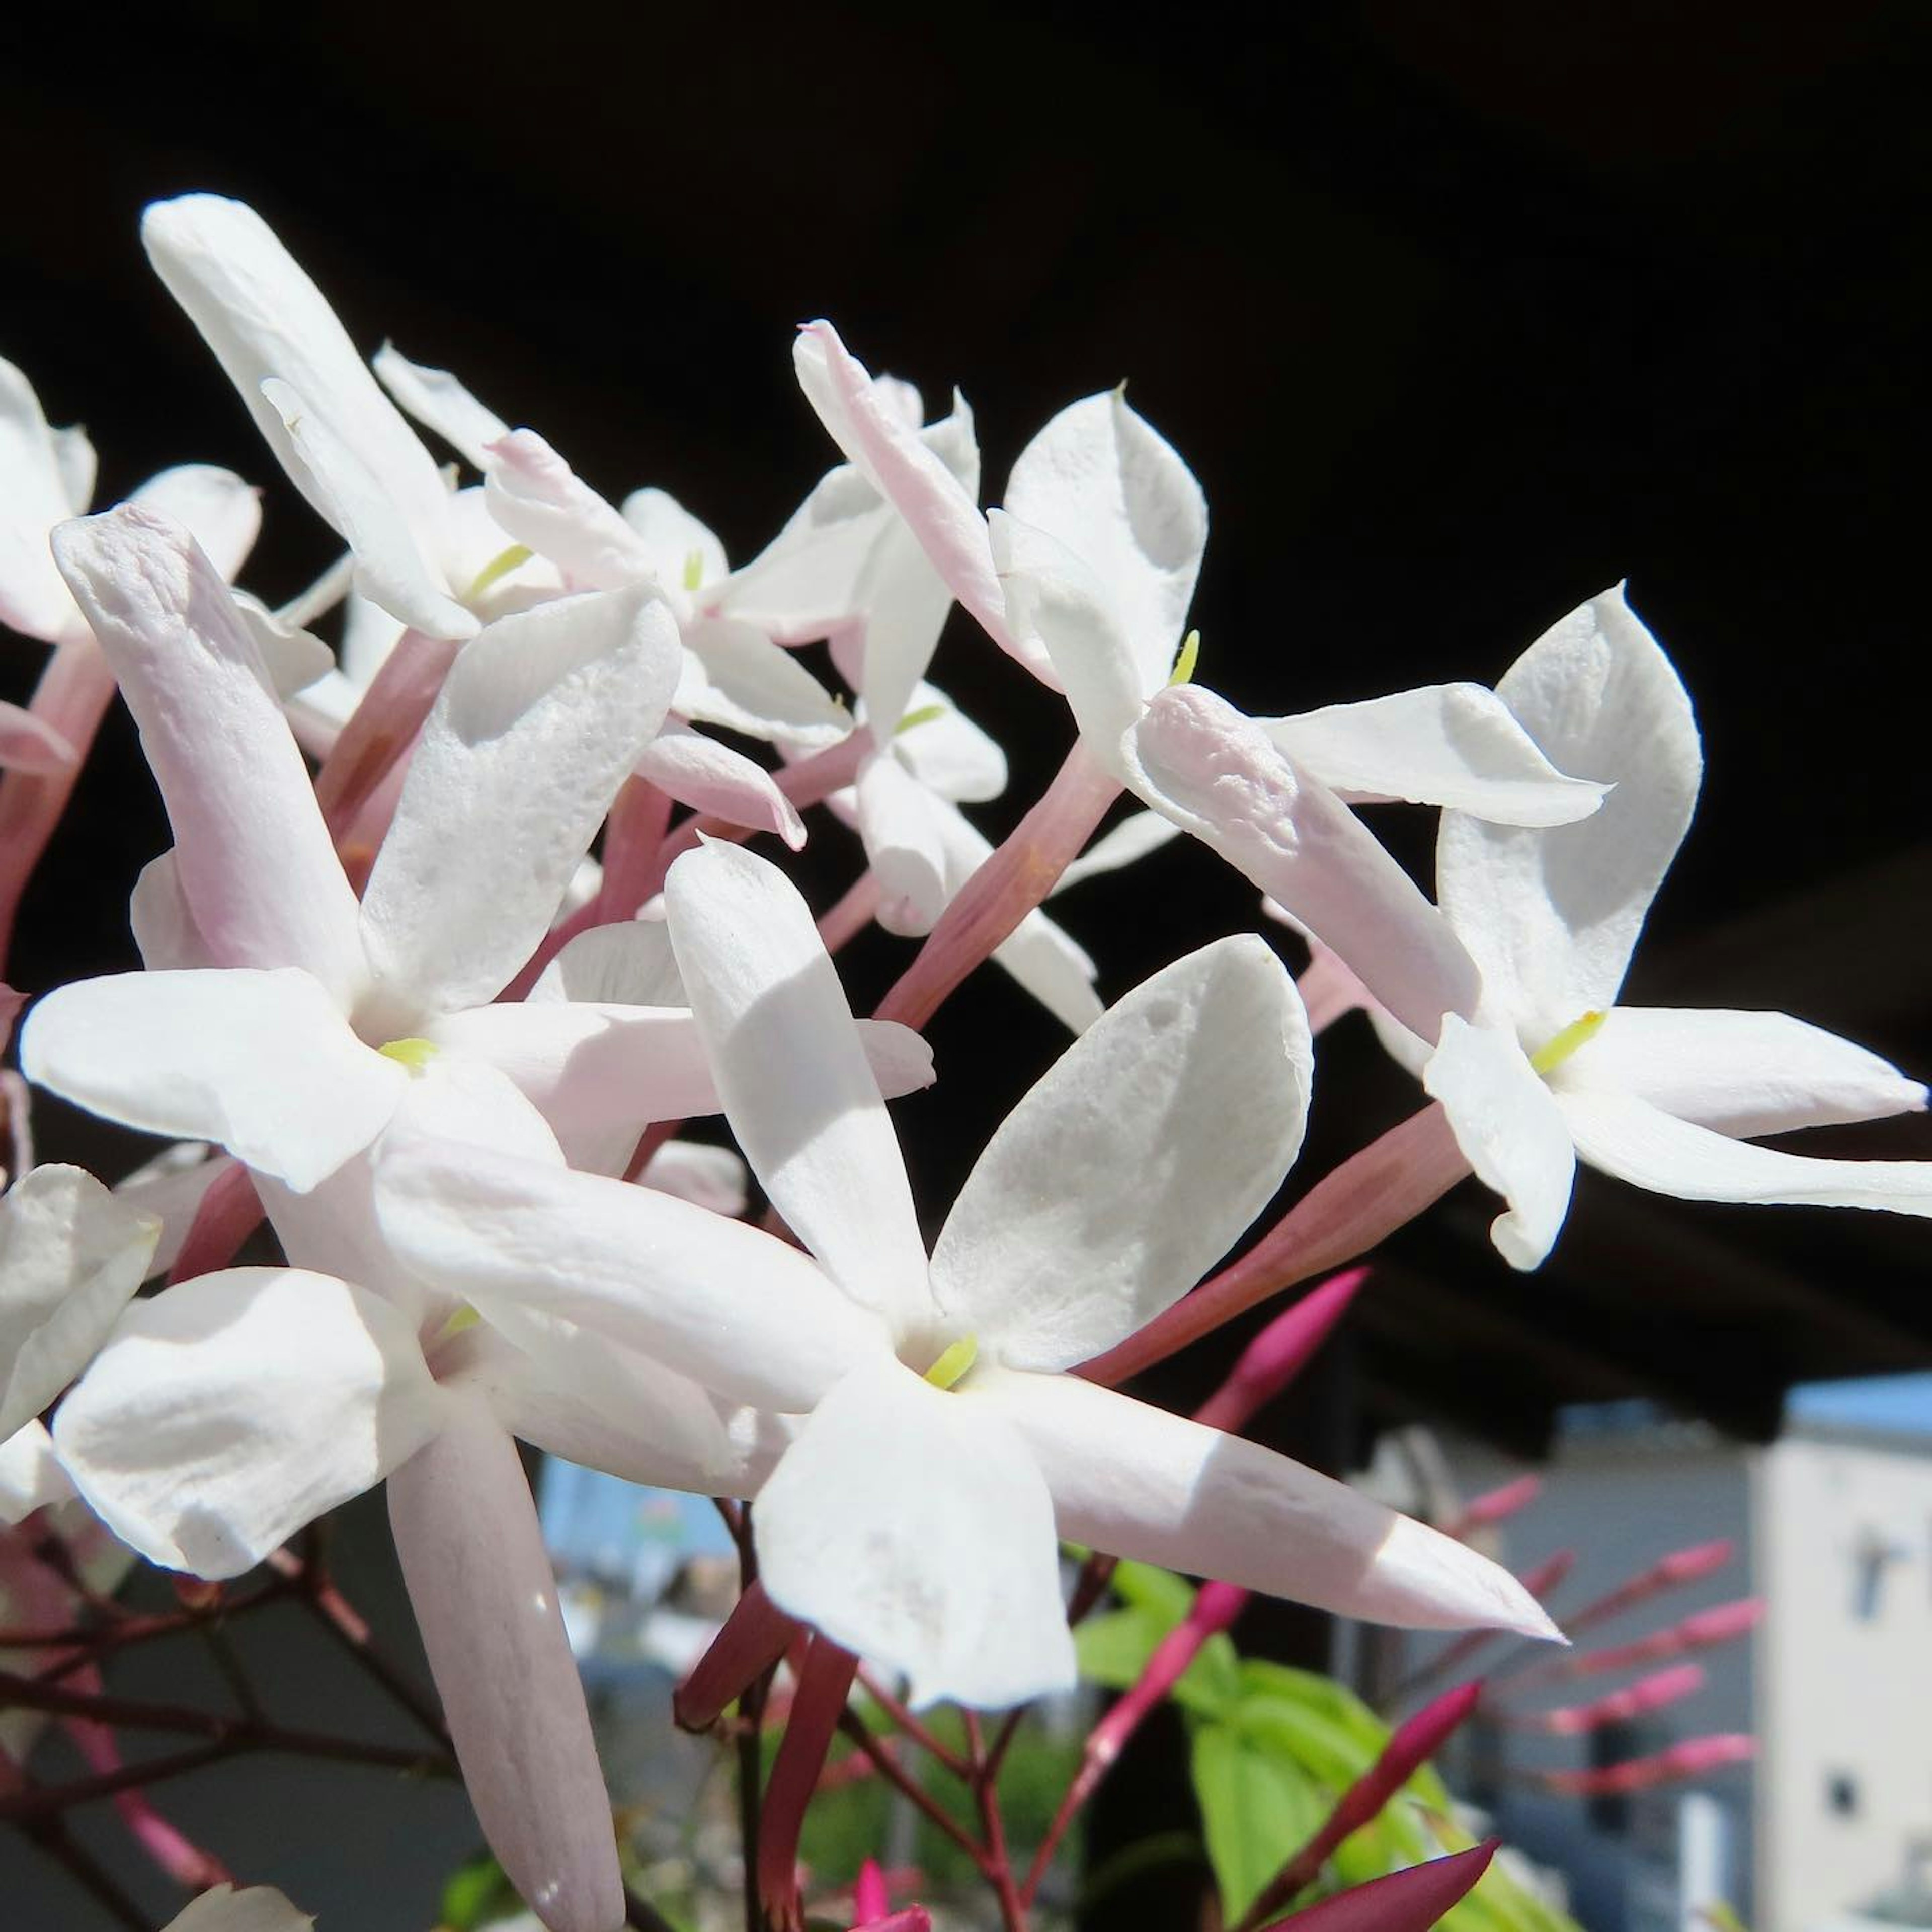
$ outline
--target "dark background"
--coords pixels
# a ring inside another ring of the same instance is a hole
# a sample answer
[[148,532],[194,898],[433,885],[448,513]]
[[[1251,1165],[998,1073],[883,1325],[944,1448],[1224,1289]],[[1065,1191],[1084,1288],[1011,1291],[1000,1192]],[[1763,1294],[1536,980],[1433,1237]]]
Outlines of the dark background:
[[[866,362],[975,405],[991,501],[1023,442],[1054,408],[1120,380],[1203,480],[1214,525],[1198,605],[1204,679],[1254,712],[1286,712],[1454,676],[1492,680],[1550,620],[1619,577],[1681,668],[1705,729],[1708,789],[1632,980],[1636,1000],[1789,1008],[1925,1072],[1932,1064],[1922,689],[1928,267],[1926,9],[1852,0],[1824,6],[1362,3],[1298,8],[612,9],[192,7],[40,16],[6,80],[0,351],[26,369],[55,422],[85,420],[101,453],[104,503],[169,461],[220,460],[269,485],[268,530],[248,586],[286,596],[330,558],[329,540],[274,470],[222,374],[145,267],[134,226],[146,200],[199,187],[252,200],[328,292],[356,340],[453,368],[506,417],[538,428],[607,494],[662,485],[750,556],[832,458],[790,376],[792,326],[826,314]],[[1556,1400],[1641,1394],[1761,1434],[1796,1376],[1932,1363],[1922,1225],[1875,1216],[1677,1208],[1586,1178],[1556,1260],[1527,1282],[1510,1276],[1483,1238],[1493,1204],[1466,1189],[1377,1276],[1328,1378],[1280,1432],[1330,1458],[1372,1424],[1421,1414],[1534,1447]],[[131,963],[124,896],[163,834],[122,721],[29,904],[14,969],[24,988]],[[984,1135],[1060,1043],[1053,1025],[1000,982],[962,999],[934,1028],[943,1086],[902,1112],[921,1198],[934,1222]],[[1253,921],[1252,893],[1196,850],[1177,849],[1064,903],[1112,997],[1190,946]],[[956,618],[935,673],[1015,750],[1014,789],[980,820],[997,837],[1046,780],[1068,739],[1064,712]],[[1324,1050],[1310,1178],[1414,1102],[1354,1027]],[[1816,1151],[1926,1155],[1924,1121],[1808,1137]],[[851,956],[855,998],[877,994],[904,953],[874,938]],[[830,830],[814,848],[822,891],[848,874],[850,850]],[[1429,826],[1384,817],[1404,855],[1426,868]],[[4,692],[23,695],[36,660],[16,652]],[[77,1144],[49,1109],[44,1154]]]

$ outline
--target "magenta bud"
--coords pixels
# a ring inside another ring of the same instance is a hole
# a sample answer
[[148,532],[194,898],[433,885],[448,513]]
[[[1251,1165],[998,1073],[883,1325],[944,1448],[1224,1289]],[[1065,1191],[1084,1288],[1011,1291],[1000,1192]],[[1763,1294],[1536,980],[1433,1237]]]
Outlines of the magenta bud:
[[1467,1851],[1435,1859],[1355,1886],[1273,1924],[1267,1932],[1292,1928],[1294,1932],[1426,1932],[1469,1893],[1486,1872],[1501,1841],[1492,1838]]
[[1370,1273],[1365,1266],[1347,1270],[1321,1283],[1268,1324],[1250,1343],[1222,1385],[1196,1413],[1194,1419],[1206,1426],[1236,1432],[1296,1377],[1330,1334]]

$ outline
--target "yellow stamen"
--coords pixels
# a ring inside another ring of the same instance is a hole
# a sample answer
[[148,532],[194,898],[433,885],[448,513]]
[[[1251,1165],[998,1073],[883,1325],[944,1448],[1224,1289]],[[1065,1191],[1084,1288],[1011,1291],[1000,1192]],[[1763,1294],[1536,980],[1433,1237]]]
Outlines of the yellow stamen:
[[520,544],[512,544],[494,557],[480,570],[470,586],[466,601],[474,602],[502,579],[530,560],[533,554],[529,548]]
[[1531,1066],[1540,1075],[1546,1076],[1593,1038],[1602,1027],[1607,1016],[1604,1011],[1593,1010],[1587,1012],[1558,1033],[1531,1057]]
[[703,581],[704,561],[701,549],[694,548],[688,553],[684,563],[682,576],[683,586],[687,592],[695,592],[700,588]]
[[976,1340],[970,1334],[951,1343],[925,1372],[925,1379],[940,1390],[950,1390],[964,1377],[974,1365],[976,1358]]
[[420,1037],[404,1037],[388,1042],[377,1049],[381,1054],[403,1064],[414,1076],[420,1076],[438,1050],[433,1042]]
[[464,1304],[458,1307],[448,1318],[436,1339],[437,1342],[445,1341],[478,1324],[482,1318],[479,1312],[472,1305]]
[[1198,629],[1188,632],[1178,652],[1168,682],[1170,687],[1184,686],[1191,682],[1198,661],[1200,646],[1200,634]]
[[934,703],[909,712],[902,717],[896,728],[895,736],[937,719],[944,714],[947,708],[943,703]]

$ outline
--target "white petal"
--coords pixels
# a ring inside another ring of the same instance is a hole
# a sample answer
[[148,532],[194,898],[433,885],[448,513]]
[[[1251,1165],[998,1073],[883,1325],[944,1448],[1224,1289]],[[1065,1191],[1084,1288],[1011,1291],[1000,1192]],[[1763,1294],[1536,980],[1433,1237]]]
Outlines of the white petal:
[[726,745],[674,722],[640,751],[634,764],[638,774],[692,808],[734,824],[776,833],[794,850],[802,848],[807,836],[802,818],[765,769]]
[[262,392],[265,378],[280,379],[303,398],[309,410],[396,501],[409,527],[420,532],[439,528],[447,493],[432,458],[379,387],[322,294],[258,215],[244,204],[209,194],[190,194],[151,206],[142,216],[142,238],[158,275],[215,353],[278,458],[325,519],[330,509],[315,490],[311,471],[296,452],[280,412]]
[[571,875],[637,758],[663,721],[676,671],[676,625],[662,602],[643,587],[619,592],[561,599],[498,620],[458,655],[417,742],[394,821],[376,860],[362,902],[362,933],[380,994],[399,1008],[452,1010],[492,998],[526,962],[547,930]]
[[182,1282],[126,1310],[108,1344],[58,1411],[54,1431],[57,1450],[83,1497],[116,1534],[156,1564],[214,1579],[241,1575],[299,1528],[380,1480],[419,1448],[440,1423],[444,1408],[407,1320],[382,1298],[329,1276],[290,1269],[239,1268]]
[[687,653],[674,704],[680,715],[766,740],[782,738],[797,746],[819,749],[845,736],[852,728],[852,716],[794,656],[751,625],[729,618],[698,619],[683,627]]
[[1808,1126],[1874,1120],[1926,1108],[1927,1090],[1874,1053],[1787,1015],[1777,1012],[1622,1007],[1611,1009],[1597,1034],[1562,1065],[1552,1078],[1556,1087],[1622,1090],[1682,1119],[1729,1136],[1747,1138]]
[[775,866],[736,847],[713,844],[679,858],[667,878],[666,902],[672,937],[716,1072],[723,1106],[751,1166],[789,1226],[850,1296],[883,1316],[897,1336],[918,1329],[931,1318],[926,1257],[896,1136],[861,1047],[842,989],[802,899]]
[[185,1141],[176,1143],[115,1184],[114,1195],[128,1208],[160,1220],[160,1234],[146,1264],[146,1278],[152,1280],[171,1270],[209,1189],[236,1165],[232,1157],[214,1151],[205,1142]]
[[858,584],[857,601],[862,621],[862,660],[857,686],[867,718],[894,728],[914,708],[914,694],[930,664],[952,605],[952,593],[909,528],[894,528],[874,549]]
[[1143,810],[1130,814],[1097,840],[1063,871],[1050,896],[1055,896],[1084,880],[1126,868],[1172,841],[1181,832],[1181,826],[1157,812]]
[[59,563],[113,668],[170,812],[182,890],[208,949],[225,965],[304,967],[345,996],[362,974],[355,898],[343,874],[260,655],[226,586],[184,531],[138,508],[126,507],[63,526],[55,540]]
[[1567,777],[1550,764],[1500,698],[1480,685],[1460,683],[1430,686],[1285,718],[1257,720],[1276,745],[1326,784],[1344,795],[1456,807],[1492,823],[1539,826],[1570,823],[1596,812],[1608,788],[1603,784]]
[[970,1399],[997,1406],[1018,1429],[1046,1478],[1060,1534],[1096,1548],[1396,1627],[1428,1629],[1492,1627],[1542,1637],[1556,1634],[1546,1615],[1510,1574],[1476,1552],[1282,1456],[1072,1377],[994,1370],[972,1377]]
[[313,1932],[313,1916],[300,1912],[280,1893],[270,1887],[255,1886],[238,1891],[226,1882],[200,1894],[164,1928],[164,1932]]
[[568,941],[539,976],[528,996],[530,1004],[557,1000],[580,1000],[649,1006],[682,1006],[688,1004],[668,930],[662,922],[633,920],[589,928]]
[[1054,681],[1065,693],[1089,752],[1108,771],[1120,768],[1119,740],[1141,718],[1148,690],[1132,638],[1108,584],[1055,538],[999,510],[989,517],[991,539],[1010,632],[1024,646],[1051,665]]
[[676,1138],[660,1147],[647,1162],[640,1178],[642,1184],[730,1219],[742,1216],[748,1204],[748,1172],[739,1156],[728,1148]]
[[1791,1154],[1742,1141],[1676,1118],[1640,1099],[1612,1093],[1571,1089],[1557,1095],[1580,1156],[1594,1166],[1639,1186],[1682,1199],[1882,1209],[1920,1216],[1932,1216],[1932,1162],[1821,1159]]
[[893,736],[892,753],[923,786],[956,804],[982,802],[998,796],[1005,790],[1008,776],[1006,756],[996,741],[958,710],[944,692],[922,680],[911,693],[910,709],[914,716],[938,705],[938,713]]
[[134,490],[128,500],[185,527],[224,580],[232,582],[254,546],[261,523],[261,491],[228,470],[194,464],[165,470]]
[[236,607],[244,622],[260,653],[275,693],[285,701],[335,672],[335,656],[328,646],[311,633],[286,623],[251,596],[235,592]]
[[448,372],[411,362],[387,342],[376,351],[371,364],[376,376],[402,408],[462,454],[478,472],[490,466],[486,446],[508,433],[508,427]]
[[1222,1256],[1279,1187],[1301,1144],[1313,1061],[1306,1018],[1287,972],[1264,943],[1250,934],[1216,943],[1154,975],[1105,1013],[1060,1058],[1001,1124],[968,1177],[934,1249],[931,1273],[935,1298],[956,1325],[976,1334],[982,1352],[1016,1368],[1063,1369],[1102,1354],[1171,1304]]
[[175,853],[170,848],[142,868],[130,900],[130,923],[144,967],[152,971],[218,966],[220,963],[195,922],[182,886]]
[[876,916],[886,931],[905,937],[928,933],[949,901],[942,814],[953,815],[946,804],[928,791],[890,754],[874,753],[861,768],[856,791],[860,828],[868,860],[880,890]]
[[1060,1598],[1057,1546],[1048,1491],[1022,1442],[1000,1415],[958,1394],[941,1392],[896,1361],[856,1370],[820,1402],[758,1498],[754,1524],[761,1578],[773,1602],[849,1649],[906,1674],[915,1707],[946,1697],[975,1708],[1003,1708],[1072,1686],[1074,1658]]
[[679,586],[690,594],[722,583],[729,572],[724,548],[714,532],[665,490],[649,487],[637,490],[625,498],[620,513],[640,541],[650,560],[650,568],[662,584]]
[[1419,1035],[1434,1040],[1444,1012],[1473,1011],[1478,992],[1475,968],[1453,932],[1391,857],[1335,794],[1299,772],[1253,723],[1202,686],[1188,685],[1159,693],[1128,741],[1129,783],[1138,796],[1198,838],[1293,914],[1352,968],[1391,1012]]
[[409,1076],[403,1066],[359,1042],[320,984],[299,970],[210,969],[128,974],[73,983],[45,997],[32,1011],[21,1036],[21,1066],[32,1080],[104,1117],[172,1138],[209,1140],[300,1192],[314,1186],[376,1136],[392,1114]]
[[74,604],[55,567],[46,544],[50,531],[86,506],[72,503],[56,445],[34,393],[22,370],[0,358],[0,622],[30,638],[50,643],[79,630]]
[[1004,502],[1007,513],[1052,537],[1107,586],[1118,622],[1139,674],[1141,695],[1150,696],[1166,682],[1194,591],[1206,540],[1207,506],[1197,482],[1174,450],[1127,404],[1124,388],[1073,404],[1053,418],[1021,454],[1011,473]]
[[854,1361],[886,1350],[879,1324],[847,1300],[804,1255],[772,1236],[653,1190],[451,1144],[413,1144],[382,1160],[377,1177],[377,1204],[384,1232],[398,1251],[426,1277],[472,1301],[488,1316],[525,1306],[609,1336],[734,1400],[789,1412],[809,1408]]
[[1463,813],[1445,814],[1438,849],[1438,893],[1443,908],[1478,962],[1491,1009],[1524,1026],[1555,1032],[1588,1011],[1612,1006],[1647,909],[1688,826],[1700,787],[1702,754],[1689,701],[1669,661],[1617,589],[1595,598],[1551,628],[1498,682],[1498,692],[1555,765],[1566,773],[1616,786],[1601,810],[1580,824],[1538,832],[1495,827]]
[[0,1200],[0,1438],[8,1438],[37,1415],[86,1367],[145,1276],[162,1226],[158,1218],[124,1204],[92,1176],[76,1166],[50,1165],[31,1169]]
[[536,1511],[514,1445],[478,1396],[452,1399],[448,1425],[392,1478],[388,1498],[398,1557],[468,1791],[486,1838],[507,1876],[553,1932],[619,1932],[626,1916],[609,1808],[580,1679],[564,1627]]
[[361,452],[292,385],[272,376],[262,382],[263,398],[282,422],[292,473],[306,472],[306,494],[356,556],[356,587],[402,622],[434,638],[460,640],[472,636],[478,628],[475,617],[450,595],[452,587],[440,566],[440,544],[433,547],[420,530],[412,529],[406,509],[386,488],[386,478],[370,468]]
[[63,1502],[76,1493],[56,1454],[50,1435],[44,1426],[35,1420],[0,1440],[0,1525],[16,1525],[35,1510]]
[[1421,1075],[1425,1090],[1443,1103],[1456,1142],[1479,1179],[1509,1202],[1510,1210],[1492,1223],[1491,1237],[1499,1252],[1518,1270],[1534,1269],[1546,1257],[1565,1219],[1574,1181],[1574,1155],[1569,1127],[1546,1084],[1532,1068],[1514,1035],[1500,1029],[1471,1026],[1453,1014],[1444,1019],[1440,1043]]
[[[577,476],[564,459],[535,432],[525,429],[512,431],[490,446],[485,489],[490,517],[506,532],[565,572],[574,587],[616,590],[646,582],[658,583],[652,552],[614,506]],[[660,587],[674,590],[680,580],[674,577]]]

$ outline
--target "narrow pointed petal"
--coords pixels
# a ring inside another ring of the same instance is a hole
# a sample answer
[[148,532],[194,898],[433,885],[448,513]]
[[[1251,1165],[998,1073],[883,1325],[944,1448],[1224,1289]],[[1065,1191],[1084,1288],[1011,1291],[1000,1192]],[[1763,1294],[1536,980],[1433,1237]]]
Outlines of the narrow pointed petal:
[[185,527],[224,580],[232,583],[254,548],[261,524],[261,491],[232,472],[211,465],[190,464],[166,469],[136,488],[128,500]]
[[1539,1266],[1553,1245],[1566,1215],[1574,1178],[1575,1155],[1570,1128],[1549,1087],[1531,1066],[1512,1034],[1468,1024],[1453,1013],[1444,1017],[1440,1045],[1422,1073],[1424,1090],[1442,1103],[1459,1146],[1478,1178],[1510,1203],[1509,1210],[1491,1223],[1491,1240],[1512,1268],[1527,1270]]
[[946,841],[941,819],[951,808],[921,785],[888,751],[869,758],[860,772],[856,794],[860,831],[868,863],[879,886],[878,921],[886,931],[902,936],[919,937],[931,931],[949,899]]
[[1565,1088],[1604,1088],[1622,1091],[1684,1120],[1726,1135],[1746,1138],[1809,1126],[1874,1120],[1926,1108],[1927,1090],[1874,1053],[1787,1015],[1768,1012],[1618,1007],[1610,1010],[1598,1034],[1558,1070],[1556,1084]]
[[254,210],[238,202],[198,193],[150,206],[142,219],[142,239],[158,275],[218,358],[278,459],[326,520],[331,512],[289,434],[280,412],[262,391],[265,378],[285,382],[396,500],[407,524],[417,531],[436,527],[447,494],[433,458],[382,391],[320,292]]
[[310,976],[297,970],[208,970],[134,974],[71,983],[38,1004],[22,1033],[21,1064],[30,1079],[106,1118],[175,1138],[209,1140],[300,1192],[313,1186],[376,1137],[393,1112],[408,1075],[404,1066],[358,1041],[325,990]]
[[384,1234],[408,1264],[508,1326],[525,1306],[608,1336],[735,1400],[788,1413],[809,1408],[854,1361],[885,1353],[888,1343],[876,1320],[848,1300],[804,1254],[772,1236],[664,1194],[604,1178],[569,1172],[451,1142],[413,1144],[386,1155],[377,1172],[376,1203]]
[[906,1674],[915,1707],[947,1697],[976,1708],[1002,1708],[1071,1686],[1074,1658],[1060,1598],[1057,1546],[1048,1491],[1019,1437],[998,1412],[935,1388],[895,1360],[856,1370],[820,1402],[758,1498],[754,1521],[761,1577],[773,1602],[845,1647]]
[[375,375],[402,409],[459,452],[480,473],[490,467],[488,446],[508,433],[508,427],[448,371],[412,363],[387,342],[378,350],[371,362]]
[[1102,1353],[1175,1301],[1220,1258],[1278,1189],[1301,1144],[1313,1068],[1306,1024],[1287,971],[1264,942],[1251,935],[1218,941],[1156,974],[1108,1010],[1070,1048],[1006,1118],[969,1174],[934,1247],[931,1268],[934,1296],[952,1322],[978,1336],[981,1352],[1016,1369],[1061,1370]]
[[476,634],[476,618],[450,594],[451,587],[421,532],[412,529],[406,511],[356,448],[299,391],[286,382],[271,377],[262,383],[263,397],[281,420],[292,464],[308,474],[307,494],[356,557],[356,587],[400,621],[430,637],[461,640]]
[[499,620],[457,656],[414,751],[394,820],[372,872],[361,909],[363,940],[381,992],[400,1004],[448,1011],[491,999],[525,963],[549,926],[572,874],[638,757],[663,722],[676,673],[676,625],[662,602],[645,588],[558,600]]
[[859,608],[863,614],[863,656],[857,686],[866,716],[884,729],[896,724],[913,707],[913,695],[929,666],[952,604],[952,593],[910,530],[902,526],[891,530],[874,551],[859,586]]
[[1166,682],[1192,598],[1207,538],[1207,505],[1198,484],[1178,454],[1126,403],[1124,387],[1075,403],[1055,416],[1026,448],[1014,465],[1004,501],[1010,515],[1045,532],[1082,561],[1108,589],[1144,697]]
[[691,593],[721,584],[729,572],[724,546],[714,532],[667,491],[647,486],[630,493],[620,507],[620,515],[639,538],[652,559],[652,569],[662,584],[679,585]]
[[1932,1216],[1932,1162],[1830,1160],[1788,1154],[1728,1136],[1676,1118],[1638,1098],[1612,1093],[1568,1090],[1556,1096],[1582,1160],[1632,1184],[1682,1199],[1880,1209],[1920,1216]]
[[445,1408],[406,1318],[382,1298],[329,1276],[297,1270],[254,1268],[195,1278],[128,1308],[105,1348],[57,1412],[53,1433],[60,1457],[88,1504],[122,1539],[160,1565],[216,1580],[239,1575],[316,1516],[370,1486],[416,1453],[441,1423]]
[[842,989],[802,899],[775,866],[737,848],[713,844],[680,858],[667,878],[666,900],[672,938],[716,1072],[720,1097],[749,1164],[788,1225],[846,1293],[903,1334],[931,1319],[926,1258],[897,1140],[861,1047]]
[[1557,1634],[1548,1616],[1506,1570],[1464,1546],[1281,1455],[1072,1377],[976,1370],[965,1394],[997,1405],[1018,1429],[1046,1475],[1061,1535],[1096,1548],[1400,1628],[1492,1627],[1543,1638]]
[[1615,785],[1601,810],[1578,824],[1541,831],[1496,827],[1460,812],[1445,814],[1438,848],[1438,892],[1444,910],[1478,959],[1488,995],[1516,1020],[1555,1030],[1585,1011],[1612,1006],[1648,906],[1689,824],[1701,782],[1701,750],[1689,700],[1669,660],[1617,589],[1596,598],[1552,627],[1498,682],[1497,692],[1557,769],[1573,776]]
[[536,432],[519,428],[490,444],[486,476],[486,499],[493,520],[514,539],[557,566],[575,588],[609,590],[658,581],[654,553],[615,507],[578,477],[566,461]]
[[775,833],[794,851],[802,848],[807,833],[801,816],[764,767],[716,740],[673,722],[640,749],[634,763],[637,774],[692,809],[730,824]]
[[1042,655],[1015,639],[1009,628],[986,528],[970,490],[884,400],[864,367],[850,355],[830,323],[821,321],[806,326],[795,344],[794,362],[802,389],[833,439],[857,469],[898,511],[957,601],[994,640],[1051,684],[1051,670]]
[[332,989],[344,994],[359,980],[362,964],[354,900],[318,812],[308,770],[290,733],[258,652],[226,586],[184,531],[145,510],[126,507],[63,526],[53,541],[59,565],[113,667],[170,813],[182,890],[210,951],[226,965],[304,968]]
[[680,715],[766,740],[782,739],[788,744],[809,750],[820,749],[846,736],[854,727],[852,716],[794,656],[752,625],[727,618],[700,618],[683,626],[683,639],[687,650],[674,706]]
[[1475,967],[1446,922],[1352,812],[1330,790],[1300,773],[1251,722],[1214,694],[1192,684],[1162,692],[1148,706],[1128,746],[1136,794],[1220,854],[1340,956],[1392,1015],[1428,1041],[1437,1037],[1444,1012],[1472,1012],[1480,990]]
[[28,1171],[0,1200],[0,1440],[8,1437],[42,1412],[90,1361],[146,1275],[161,1226],[159,1218],[128,1206],[79,1167],[51,1164]]
[[53,433],[46,424],[38,398],[22,370],[0,358],[0,623],[31,638],[50,644],[78,628],[74,604],[47,551],[48,532],[86,506],[72,501]]
[[446,1428],[392,1476],[388,1496],[398,1554],[470,1796],[486,1838],[512,1883],[550,1932],[619,1932],[626,1912],[609,1805],[578,1672],[558,1606],[555,1582],[514,1444],[479,1399],[454,1399]]
[[1489,823],[1533,826],[1564,824],[1586,818],[1598,809],[1609,788],[1604,783],[1567,777],[1552,764],[1501,699],[1483,686],[1457,683],[1426,687],[1289,717],[1257,720],[1275,744],[1318,779],[1346,796],[1395,800],[1460,808]]

